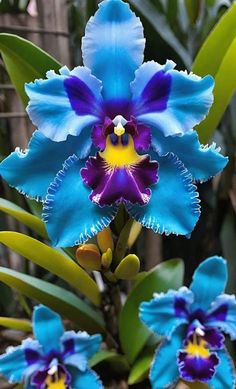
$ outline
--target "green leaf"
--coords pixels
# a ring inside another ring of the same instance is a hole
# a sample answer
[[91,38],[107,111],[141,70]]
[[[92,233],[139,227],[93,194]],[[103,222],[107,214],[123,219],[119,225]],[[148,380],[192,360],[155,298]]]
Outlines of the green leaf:
[[0,326],[4,326],[4,327],[27,332],[31,332],[32,330],[31,322],[27,320],[11,318],[9,317],[0,317]]
[[67,256],[60,251],[51,247],[50,247],[39,241],[23,234],[16,232],[4,231],[0,233],[0,242],[13,250],[27,259],[51,272],[66,281],[72,286],[79,290],[96,305],[100,305],[100,292],[97,285],[89,275],[77,264]]
[[140,356],[134,364],[131,369],[128,379],[128,383],[129,385],[133,385],[138,383],[142,381],[146,378],[147,378],[150,367],[153,357],[153,351],[151,352],[147,352]]
[[201,0],[199,1],[185,0],[185,6],[188,16],[190,24],[192,24],[196,23],[197,20],[200,12],[201,11],[202,3],[201,5],[202,1]]
[[210,74],[215,77],[214,102],[212,107],[207,117],[197,128],[202,143],[206,143],[212,135],[220,121],[230,100],[236,89],[236,75],[235,68],[236,46],[236,3],[234,3],[219,21],[206,40],[200,50],[193,64],[192,68],[193,72],[201,76],[208,74]]
[[0,267],[0,281],[15,289],[27,297],[34,299],[47,306],[77,324],[79,328],[92,333],[97,332],[104,332],[104,323],[102,318],[98,312],[93,309],[78,297],[62,288],[31,276],[23,274],[13,270],[2,267]]
[[54,58],[29,41],[12,34],[0,33],[0,51],[11,80],[19,94],[24,104],[27,105],[28,98],[24,90],[24,84],[36,80],[34,79],[44,78],[47,71],[52,69],[57,71],[62,66]]
[[183,262],[179,259],[172,259],[158,265],[154,268],[143,278],[135,285],[128,297],[119,317],[119,332],[121,345],[129,361],[133,363],[136,358],[144,346],[150,335],[150,333],[146,326],[141,322],[138,315],[140,303],[151,299],[154,292],[165,292],[169,289],[177,289],[182,285],[183,279]]
[[101,350],[96,354],[92,357],[89,364],[91,368],[101,363],[107,363],[112,370],[113,371],[119,374],[128,374],[126,373],[130,371],[130,366],[125,356],[123,355],[118,354],[114,351],[105,350]]
[[160,36],[177,54],[181,59],[188,69],[191,65],[191,57],[187,50],[182,44],[176,37],[174,33],[166,21],[165,16],[160,13],[154,5],[150,1],[136,0],[129,0],[132,6],[136,8],[148,21]]
[[2,198],[0,198],[0,211],[1,211],[13,217],[20,222],[21,222],[31,229],[44,238],[47,238],[47,234],[44,223],[43,224],[42,220],[26,211],[22,208],[15,204],[9,201]]
[[114,351],[105,350],[101,350],[93,356],[90,360],[89,364],[91,368],[102,362],[106,361],[112,358],[115,358],[119,355]]

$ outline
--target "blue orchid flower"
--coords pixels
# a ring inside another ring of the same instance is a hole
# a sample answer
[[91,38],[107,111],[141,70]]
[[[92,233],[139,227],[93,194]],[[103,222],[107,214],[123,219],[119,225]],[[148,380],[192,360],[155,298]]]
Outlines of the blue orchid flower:
[[4,375],[12,383],[23,382],[26,389],[102,389],[103,386],[95,372],[88,367],[88,360],[99,350],[101,341],[101,335],[96,335],[90,336],[85,332],[64,331],[63,325],[60,316],[45,306],[40,305],[34,309],[32,322],[34,335],[37,340],[27,339],[18,347],[10,347],[5,354],[0,356],[0,373]]
[[157,350],[151,367],[150,378],[153,389],[168,388],[180,378],[190,382],[197,381],[208,384],[211,389],[234,389],[236,381],[233,364],[225,348],[223,333],[229,334],[232,340],[236,340],[236,301],[234,295],[223,294],[227,280],[227,270],[226,261],[220,257],[207,258],[195,271],[190,288],[182,287],[178,291],[170,290],[166,293],[156,294],[150,302],[143,302],[140,306],[140,319],[155,333],[165,337]]
[[141,22],[130,9],[129,5],[121,0],[103,0],[94,16],[88,22],[82,44],[84,67],[77,67],[71,71],[65,66],[60,69],[59,74],[49,70],[45,78],[25,85],[25,90],[29,97],[28,114],[38,130],[34,133],[27,150],[16,149],[0,166],[0,174],[9,184],[28,196],[44,202],[44,218],[49,236],[55,246],[71,246],[83,243],[108,225],[114,218],[120,203],[124,203],[129,214],[144,226],[160,233],[187,235],[192,231],[200,215],[200,209],[197,189],[193,182],[206,180],[220,172],[226,165],[227,159],[219,154],[214,144],[208,147],[201,147],[197,134],[192,128],[205,118],[212,103],[214,82],[211,76],[201,78],[190,73],[175,70],[175,65],[171,60],[162,65],[151,61],[142,64],[145,41]]

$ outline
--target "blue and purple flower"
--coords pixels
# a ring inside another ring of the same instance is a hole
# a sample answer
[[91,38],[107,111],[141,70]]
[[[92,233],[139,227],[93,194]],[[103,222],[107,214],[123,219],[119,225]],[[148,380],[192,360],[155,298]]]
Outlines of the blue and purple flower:
[[177,382],[179,378],[191,382],[197,381],[208,384],[213,389],[234,389],[236,381],[233,363],[228,354],[224,344],[225,339],[223,333],[229,335],[232,340],[236,340],[236,303],[235,296],[223,294],[227,280],[227,268],[225,260],[219,257],[211,257],[204,261],[196,270],[190,288],[182,287],[177,291],[171,290],[166,293],[155,294],[151,301],[142,303],[140,307],[140,319],[155,333],[165,337],[157,350],[151,367],[150,378],[153,389],[167,388]]
[[67,67],[61,68],[58,75],[53,71],[48,72],[45,78],[25,85],[25,90],[29,97],[28,114],[38,130],[34,133],[27,150],[22,151],[18,149],[1,163],[0,173],[6,181],[21,192],[44,203],[44,217],[49,235],[55,246],[71,246],[82,243],[110,224],[115,216],[120,203],[125,204],[128,213],[141,224],[159,233],[189,235],[193,229],[200,215],[200,209],[197,189],[193,182],[206,180],[220,172],[227,163],[227,159],[220,155],[214,144],[208,147],[201,147],[197,134],[192,128],[205,118],[212,104],[214,82],[211,76],[201,78],[191,73],[175,70],[175,65],[171,60],[162,65],[152,61],[143,63],[145,42],[142,24],[123,0],[104,0],[95,15],[88,23],[82,45],[84,67],[77,67],[70,72]]
[[10,347],[5,354],[0,356],[0,373],[4,375],[11,383],[23,382],[26,389],[89,389],[102,389],[103,386],[96,373],[88,367],[88,360],[100,349],[101,335],[96,335],[90,336],[85,332],[64,331],[63,325],[60,316],[45,306],[40,305],[34,309],[33,318],[33,330],[36,340],[28,338],[18,347]]

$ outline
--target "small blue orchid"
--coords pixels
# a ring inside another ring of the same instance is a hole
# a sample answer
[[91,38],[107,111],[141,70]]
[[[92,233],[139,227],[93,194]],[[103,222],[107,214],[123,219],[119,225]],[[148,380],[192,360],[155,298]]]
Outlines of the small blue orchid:
[[128,4],[121,0],[105,0],[100,3],[98,12],[88,22],[82,44],[84,67],[77,67],[71,71],[66,67],[62,67],[58,74],[53,71],[48,72],[45,78],[25,85],[25,90],[29,97],[28,114],[38,130],[34,133],[27,150],[22,151],[18,149],[1,163],[0,174],[9,184],[28,196],[44,202],[44,218],[49,236],[55,246],[71,246],[83,243],[111,223],[120,203],[124,203],[129,214],[144,226],[160,233],[190,235],[200,215],[198,193],[193,182],[206,180],[220,172],[226,165],[227,159],[220,155],[214,144],[209,147],[201,147],[197,134],[192,128],[206,117],[213,100],[212,90],[215,83],[210,75],[202,78],[190,73],[175,70],[175,65],[171,60],[162,65],[152,61],[142,64],[145,41],[141,22],[130,9]]
[[86,332],[78,332],[70,331],[64,332],[63,325],[60,316],[45,306],[40,305],[35,308],[33,314],[33,330],[36,340],[30,339],[26,339],[19,347],[10,347],[5,354],[0,356],[0,373],[7,377],[11,383],[20,382],[24,382],[24,388],[29,389],[102,389],[103,386],[95,372],[88,367],[88,360],[99,350],[102,336],[98,335],[89,336]]
[[213,389],[234,389],[236,381],[233,364],[224,346],[224,337],[222,333],[229,334],[232,340],[236,340],[236,303],[235,296],[223,294],[227,280],[227,270],[226,261],[220,257],[207,258],[195,271],[190,288],[182,287],[178,291],[170,290],[166,293],[154,294],[154,298],[149,302],[143,302],[140,307],[140,318],[154,333],[166,337],[157,350],[151,367],[150,378],[153,389],[161,389],[168,388],[180,378],[190,382],[199,381],[207,384]]

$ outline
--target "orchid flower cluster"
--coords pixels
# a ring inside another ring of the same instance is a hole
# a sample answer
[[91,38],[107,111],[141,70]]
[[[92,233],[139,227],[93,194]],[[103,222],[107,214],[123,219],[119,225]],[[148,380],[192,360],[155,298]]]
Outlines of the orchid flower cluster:
[[[200,216],[200,205],[196,183],[205,181],[221,172],[228,162],[214,143],[209,146],[201,145],[194,127],[205,118],[213,102],[214,79],[208,75],[202,78],[194,74],[176,70],[173,60],[161,65],[153,61],[143,63],[145,42],[141,21],[123,0],[105,0],[100,3],[97,13],[88,22],[82,44],[84,66],[75,67],[72,71],[63,66],[59,71],[49,70],[44,79],[39,79],[24,85],[29,99],[27,110],[30,118],[37,129],[33,134],[27,149],[23,151],[18,148],[0,163],[0,174],[10,185],[28,197],[43,203],[43,216],[49,237],[53,245],[61,248],[82,245],[110,225],[122,205],[134,220],[157,233],[190,236]],[[191,286],[154,295],[151,301],[142,303],[140,307],[140,318],[151,331],[164,338],[155,354],[150,373],[152,389],[166,389],[181,380],[206,383],[213,389],[234,389],[235,375],[232,363],[224,346],[225,334],[236,340],[236,297],[223,294],[227,278],[226,262],[221,257],[212,257],[203,262],[195,272]],[[32,322],[35,339],[26,339],[19,347],[11,347],[0,358],[0,372],[13,383],[21,381],[26,389],[98,389],[104,387],[97,375],[89,366],[89,360],[100,349],[101,335],[89,335],[84,332],[64,331],[60,316],[41,304],[34,309]],[[109,267],[112,262],[112,246],[102,255],[93,243],[89,243],[92,264],[96,262],[96,269],[87,267],[84,247],[77,249],[78,262],[87,270],[101,270],[102,261]],[[132,260],[139,271],[139,260],[133,254]]]

